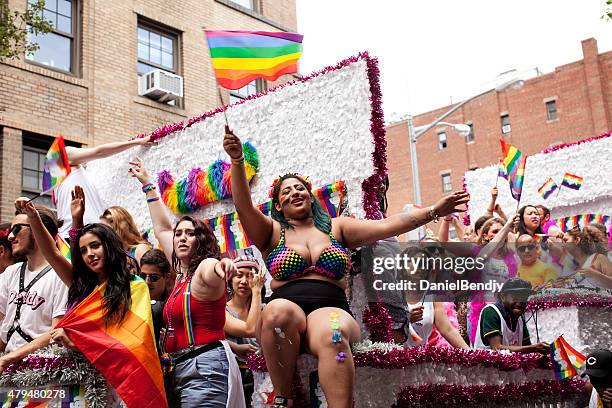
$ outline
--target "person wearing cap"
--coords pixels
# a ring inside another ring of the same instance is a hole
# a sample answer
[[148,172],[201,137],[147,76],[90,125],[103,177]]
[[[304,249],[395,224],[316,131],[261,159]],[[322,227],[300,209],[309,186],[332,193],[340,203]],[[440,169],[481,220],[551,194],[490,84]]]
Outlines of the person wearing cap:
[[592,386],[589,408],[612,408],[612,351],[608,350],[600,349],[589,354],[586,359],[586,369],[583,375],[588,375],[590,383]]
[[496,303],[487,305],[481,311],[474,343],[474,348],[480,348],[498,350],[508,350],[512,352],[528,353],[537,352],[544,354],[549,353],[549,345],[543,342],[532,345],[524,316],[528,297],[532,293],[531,283],[519,278],[511,278],[505,282],[501,289]]
[[254,388],[254,381],[253,374],[246,365],[245,359],[247,355],[257,351],[259,346],[255,338],[256,326],[262,310],[262,290],[264,283],[264,276],[257,260],[251,256],[241,256],[233,260],[237,272],[228,283],[229,300],[226,305],[226,322],[224,328],[228,342],[236,357],[241,374],[246,405],[250,406]]
[[7,224],[0,225],[0,274],[9,266],[14,264],[16,261],[15,257],[13,256],[11,243],[9,242],[8,237],[10,230],[10,223],[5,223]]

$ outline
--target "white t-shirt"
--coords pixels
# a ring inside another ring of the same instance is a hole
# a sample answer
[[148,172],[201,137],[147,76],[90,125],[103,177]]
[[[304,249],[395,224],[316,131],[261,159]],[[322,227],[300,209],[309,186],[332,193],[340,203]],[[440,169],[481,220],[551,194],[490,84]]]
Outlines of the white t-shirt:
[[68,236],[72,221],[71,208],[72,192],[77,184],[84,189],[86,205],[85,204],[84,225],[100,222],[99,219],[107,207],[95,187],[88,178],[85,169],[81,166],[73,168],[69,176],[55,189],[55,203],[58,219],[63,220],[63,225],[59,230],[59,234],[65,238]]
[[[63,283],[55,272],[51,269],[33,285],[25,295],[25,302],[21,307],[20,327],[23,331],[34,339],[47,332],[52,328],[52,319],[65,315],[68,295],[68,287]],[[13,324],[17,307],[16,301],[19,294],[19,282],[22,263],[18,263],[8,267],[0,276],[0,311],[5,317],[0,326],[0,337],[3,342],[7,343],[7,333]],[[27,343],[18,332],[14,332],[6,347],[6,351],[10,352]],[[25,271],[24,288],[28,286],[31,280],[35,278],[40,270],[32,272],[27,267]]]

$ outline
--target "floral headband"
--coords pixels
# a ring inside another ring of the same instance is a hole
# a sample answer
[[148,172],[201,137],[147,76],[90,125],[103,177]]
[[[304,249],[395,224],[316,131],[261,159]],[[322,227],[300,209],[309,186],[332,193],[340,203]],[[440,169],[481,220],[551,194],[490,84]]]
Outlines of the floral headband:
[[307,176],[304,176],[297,173],[288,173],[282,176],[278,176],[273,182],[269,190],[268,194],[269,198],[274,199],[274,191],[277,186],[281,183],[281,180],[294,177],[299,179],[304,182],[308,190],[311,191],[312,189],[312,185]]

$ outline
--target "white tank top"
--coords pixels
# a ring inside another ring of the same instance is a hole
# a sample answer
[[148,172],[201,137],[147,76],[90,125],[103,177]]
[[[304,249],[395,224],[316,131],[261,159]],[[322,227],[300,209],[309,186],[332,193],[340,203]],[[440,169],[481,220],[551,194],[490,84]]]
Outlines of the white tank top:
[[476,348],[491,349],[490,345],[485,345],[481,338],[481,321],[483,313],[486,308],[493,308],[499,316],[501,324],[502,345],[508,346],[512,345],[521,346],[523,341],[523,332],[524,318],[522,315],[518,320],[516,330],[512,331],[508,326],[500,311],[495,304],[490,304],[485,306],[482,310],[478,321],[478,325],[474,342],[474,347]]
[[[601,285],[589,277],[585,277],[584,279],[576,283],[579,285],[584,287],[593,288],[597,288]],[[589,268],[593,266],[594,259],[596,258],[597,254],[597,253],[593,254],[590,254],[585,260],[582,266],[584,268]]]
[[[422,340],[419,342],[415,342],[409,335],[404,345],[406,347],[415,347],[427,344],[429,338],[432,332],[434,320],[434,302],[423,302],[423,319],[414,323],[409,323]],[[408,304],[408,311],[410,311],[421,305],[421,303],[414,304]]]

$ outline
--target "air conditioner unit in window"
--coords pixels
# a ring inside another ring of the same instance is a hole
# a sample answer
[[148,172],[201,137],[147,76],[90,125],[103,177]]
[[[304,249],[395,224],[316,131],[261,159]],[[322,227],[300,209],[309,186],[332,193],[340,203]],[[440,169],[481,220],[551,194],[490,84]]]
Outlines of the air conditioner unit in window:
[[167,102],[179,99],[183,96],[183,77],[158,69],[149,72],[139,77],[139,96],[145,96],[160,102]]
[[507,125],[503,125],[502,128],[502,133],[505,134],[510,133],[511,131],[511,127],[508,123]]

